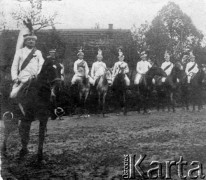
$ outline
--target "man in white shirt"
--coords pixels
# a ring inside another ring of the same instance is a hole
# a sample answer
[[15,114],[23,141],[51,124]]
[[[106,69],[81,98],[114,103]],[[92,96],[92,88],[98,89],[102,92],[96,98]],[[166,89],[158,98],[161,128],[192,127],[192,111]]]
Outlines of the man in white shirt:
[[187,82],[190,83],[191,79],[197,74],[199,70],[198,65],[195,61],[195,57],[191,51],[190,56],[190,62],[187,63],[186,67],[185,72],[187,76]]
[[89,78],[88,72],[89,74],[89,69],[87,63],[83,58],[84,58],[84,52],[83,54],[82,50],[80,50],[77,55],[78,57],[78,61],[77,59],[74,63],[74,67],[73,69],[75,74],[74,75],[71,81],[72,86],[73,85],[77,82],[82,79],[82,78],[84,75],[87,79],[88,77],[91,82],[91,77]]
[[121,50],[120,48],[119,51],[119,61],[114,64],[114,66],[112,74],[113,77],[112,78],[114,83],[114,80],[118,73],[120,73],[120,70],[123,70],[124,75],[125,73],[125,79],[124,77],[126,84],[126,86],[129,86],[130,85],[130,81],[127,75],[128,72],[129,74],[129,68],[127,63],[125,62],[124,61],[124,56],[122,51]]
[[136,70],[137,72],[134,82],[135,85],[139,85],[142,78],[152,66],[147,60],[147,55],[145,51],[142,52],[140,58],[141,56],[141,61],[137,62]]
[[21,90],[22,86],[30,79],[37,76],[40,72],[43,64],[44,62],[41,51],[37,50],[35,46],[37,38],[35,35],[31,34],[26,34],[25,36],[24,34],[24,39],[25,47],[17,50],[15,54],[11,69],[11,74],[14,84],[11,91],[10,96],[11,98],[15,98],[20,90]]
[[[166,50],[164,57],[165,58],[165,62],[162,63],[161,68],[162,70],[163,68],[163,70],[167,75],[168,77],[170,75],[174,66],[175,65],[171,62],[170,61],[170,56],[168,52]],[[163,77],[162,80],[162,82],[165,82],[166,78],[167,77]]]
[[97,57],[97,61],[92,64],[91,75],[91,76],[93,79],[93,85],[95,85],[97,79],[105,73],[106,68],[106,64],[102,61],[103,57],[102,55],[102,51],[99,49]]

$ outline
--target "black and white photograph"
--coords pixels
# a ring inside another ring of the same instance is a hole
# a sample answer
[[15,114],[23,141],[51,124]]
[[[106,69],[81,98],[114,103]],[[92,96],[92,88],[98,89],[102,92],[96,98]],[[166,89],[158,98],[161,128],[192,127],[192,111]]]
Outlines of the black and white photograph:
[[169,179],[173,180],[192,179],[206,179],[206,0],[0,0],[0,153],[0,180],[136,180]]

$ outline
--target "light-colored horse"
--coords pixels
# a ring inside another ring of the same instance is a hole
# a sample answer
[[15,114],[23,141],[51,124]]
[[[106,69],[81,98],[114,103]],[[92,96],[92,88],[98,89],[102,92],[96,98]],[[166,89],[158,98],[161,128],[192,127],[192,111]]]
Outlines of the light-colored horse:
[[79,99],[79,103],[81,107],[82,110],[83,108],[83,114],[85,114],[86,110],[86,102],[89,94],[90,88],[90,86],[89,77],[86,77],[85,73],[85,69],[83,67],[82,69],[84,76],[80,76],[82,77],[78,80],[78,85]]
[[[102,109],[102,113],[104,117],[105,115],[105,101],[109,86],[113,85],[112,84],[112,73],[111,69],[107,68],[105,69],[105,73],[97,79],[98,83],[97,81],[96,89],[98,93],[98,101],[99,109],[103,108]],[[101,105],[101,101],[102,99],[102,103]]]

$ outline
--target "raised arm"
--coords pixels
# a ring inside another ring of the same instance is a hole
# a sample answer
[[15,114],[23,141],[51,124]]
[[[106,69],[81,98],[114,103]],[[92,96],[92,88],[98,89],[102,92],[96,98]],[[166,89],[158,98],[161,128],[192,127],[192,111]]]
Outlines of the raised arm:
[[39,59],[38,73],[39,74],[45,61],[42,55],[41,51],[37,51],[36,54],[37,52],[38,61]]
[[20,50],[17,50],[15,54],[11,69],[11,74],[12,80],[14,80],[18,78],[19,65],[20,55]]

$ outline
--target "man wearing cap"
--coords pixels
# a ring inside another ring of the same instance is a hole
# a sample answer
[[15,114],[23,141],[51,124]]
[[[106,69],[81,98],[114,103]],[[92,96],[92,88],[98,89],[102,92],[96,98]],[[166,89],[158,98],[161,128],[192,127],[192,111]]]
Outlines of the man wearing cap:
[[[174,66],[175,65],[171,62],[170,61],[170,56],[168,52],[166,50],[165,52],[165,56],[164,54],[165,62],[162,63],[161,68],[162,70],[163,68],[163,70],[167,75],[168,77],[170,75],[172,70]],[[167,77],[163,77],[162,80],[162,82],[165,82],[166,78]]]
[[136,70],[137,72],[134,82],[135,85],[139,85],[142,78],[152,66],[147,60],[147,55],[145,51],[144,50],[141,54],[141,61],[137,62]]
[[64,65],[57,60],[56,53],[56,49],[51,49],[49,52],[49,56],[47,56],[47,59],[51,60],[52,61],[53,61],[59,65],[60,65],[61,69],[61,80],[64,81]]
[[127,63],[125,62],[124,61],[124,57],[123,53],[121,49],[119,49],[119,57],[118,55],[119,61],[114,64],[114,66],[112,74],[113,78],[112,77],[114,83],[114,80],[117,74],[120,73],[120,70],[123,70],[124,75],[125,73],[125,79],[124,77],[126,84],[126,86],[129,86],[130,84],[130,80],[127,75],[128,72],[129,74],[129,68]]
[[78,57],[78,61],[77,59],[74,63],[74,67],[73,69],[75,74],[74,75],[72,79],[71,84],[73,85],[77,82],[82,79],[82,78],[84,75],[87,79],[88,77],[91,84],[94,82],[91,82],[91,77],[88,76],[89,70],[87,63],[83,58],[84,58],[84,53],[82,52],[82,48],[78,53],[77,55]]
[[199,69],[197,63],[195,61],[195,57],[191,51],[190,56],[190,62],[187,63],[186,67],[185,72],[187,76],[187,82],[190,83],[191,79],[198,73]]
[[11,91],[10,96],[11,98],[15,98],[22,87],[28,80],[33,78],[37,76],[40,72],[43,64],[44,62],[41,51],[37,50],[35,46],[37,38],[35,35],[31,34],[27,34],[25,35],[24,36],[24,41],[25,47],[16,50],[16,51],[12,65],[11,70],[11,74],[14,84]]
[[92,64],[91,75],[91,76],[93,79],[93,85],[95,85],[96,80],[105,73],[106,65],[102,60],[103,59],[102,52],[100,49],[98,50],[97,61]]

